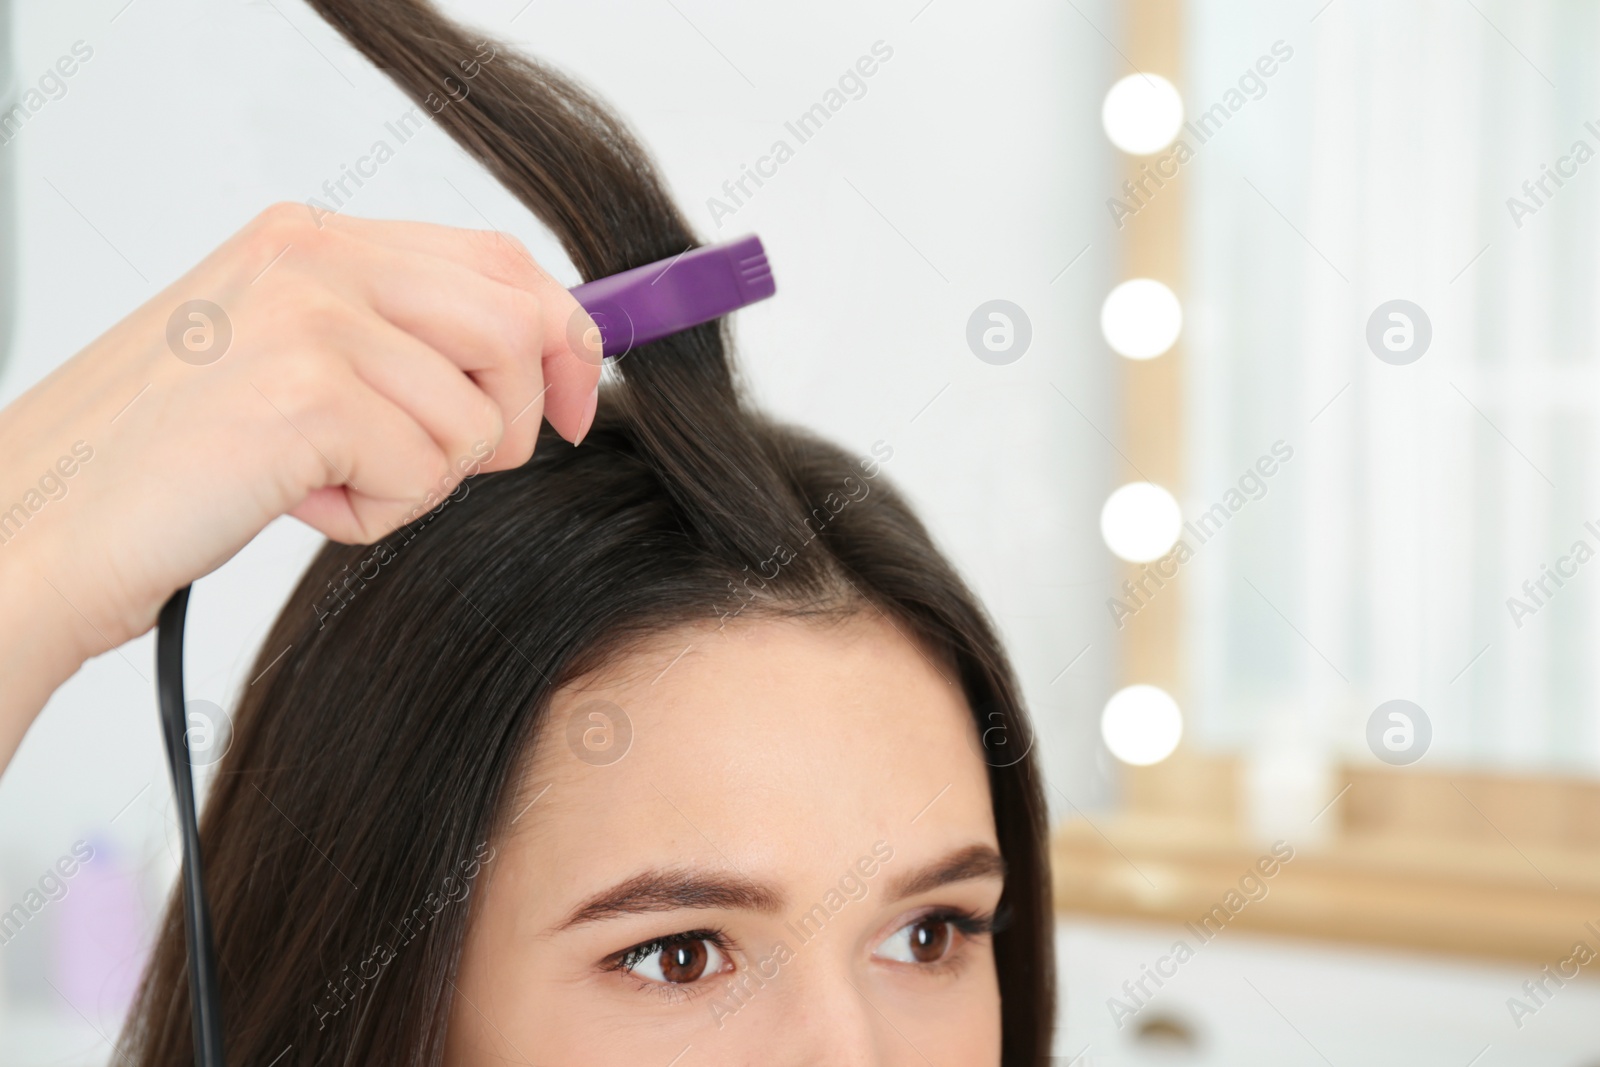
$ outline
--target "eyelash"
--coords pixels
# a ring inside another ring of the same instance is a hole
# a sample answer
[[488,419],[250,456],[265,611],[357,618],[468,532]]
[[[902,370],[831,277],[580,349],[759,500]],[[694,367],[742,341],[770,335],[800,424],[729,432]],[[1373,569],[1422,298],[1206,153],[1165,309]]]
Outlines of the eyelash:
[[[704,940],[712,944],[728,959],[733,959],[732,944],[725,932],[719,929],[697,929],[675,933],[640,943],[608,957],[603,963],[605,969],[632,978],[641,992],[651,992],[670,1002],[682,1001],[708,990],[714,984],[710,981],[676,984],[655,982],[633,976],[632,971],[650,957],[674,945]],[[947,923],[963,936],[964,942],[1001,932],[1009,925],[1009,909],[1003,906],[993,912],[978,914],[958,908],[940,908],[909,920],[896,928],[895,933],[909,925],[934,922]],[[960,967],[964,961],[959,947],[951,957],[938,963],[917,965],[926,972],[949,973]]]
[[894,960],[899,966],[913,966],[924,973],[943,975],[957,973],[966,963],[967,942],[999,932],[1009,924],[1009,910],[1003,907],[982,915],[958,908],[939,908],[909,920],[896,928],[894,934],[912,925],[939,923],[947,924],[962,935],[962,942],[953,948],[947,958],[933,963],[907,965]]
[[681,984],[662,983],[635,977],[632,971],[652,956],[674,945],[704,940],[711,943],[727,958],[732,959],[731,943],[724,931],[717,929],[697,929],[673,934],[638,944],[613,955],[604,961],[605,969],[633,979],[641,992],[652,992],[670,1002],[686,999],[710,988],[712,981],[699,981]]
[[1003,909],[980,915],[958,909],[945,908],[936,910],[912,921],[916,923],[936,922],[946,922],[968,937],[978,937],[992,934],[1004,929],[1007,924],[1007,915]]

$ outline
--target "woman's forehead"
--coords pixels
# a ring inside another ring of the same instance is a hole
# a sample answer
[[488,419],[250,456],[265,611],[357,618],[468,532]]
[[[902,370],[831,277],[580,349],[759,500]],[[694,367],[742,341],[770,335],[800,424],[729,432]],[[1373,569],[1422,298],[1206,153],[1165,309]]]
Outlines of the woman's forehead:
[[[852,861],[876,842],[922,840],[929,849],[995,841],[986,770],[972,740],[975,729],[965,699],[906,638],[884,620],[865,618],[823,625],[780,619],[742,622],[736,627],[687,630],[633,653],[654,671],[622,664],[610,686],[599,676],[554,698],[539,749],[512,809],[517,833],[549,860],[561,855],[564,863],[635,868],[645,857],[666,867],[689,859],[804,877],[808,869]],[[627,863],[610,860],[626,843]]]

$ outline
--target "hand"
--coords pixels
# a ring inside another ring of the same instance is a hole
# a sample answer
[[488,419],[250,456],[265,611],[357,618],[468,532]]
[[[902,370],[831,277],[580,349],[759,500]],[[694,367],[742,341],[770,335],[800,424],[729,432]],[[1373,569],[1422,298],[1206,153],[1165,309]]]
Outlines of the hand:
[[[468,474],[519,467],[531,454],[542,418],[576,444],[594,418],[600,367],[597,332],[573,297],[507,235],[415,223],[312,216],[302,204],[272,206],[174,283],[0,412],[0,593],[14,624],[0,623],[0,675],[15,689],[20,671],[45,690],[31,710],[0,709],[29,721],[47,695],[84,661],[149,630],[170,593],[220,566],[277,516],[291,513],[335,541],[371,543],[434,505]],[[0,766],[9,757],[8,724],[0,720]],[[181,305],[208,300],[197,316]]]

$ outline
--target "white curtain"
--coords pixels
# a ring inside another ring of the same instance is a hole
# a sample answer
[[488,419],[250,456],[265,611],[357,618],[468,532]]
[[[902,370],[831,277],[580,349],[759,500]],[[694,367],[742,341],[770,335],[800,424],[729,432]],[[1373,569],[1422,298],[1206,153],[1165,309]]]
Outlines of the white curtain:
[[[1396,697],[1416,701],[1433,723],[1430,762],[1593,773],[1600,769],[1599,559],[1559,563],[1573,576],[1524,592],[1580,541],[1600,552],[1600,466],[1597,444],[1597,213],[1600,209],[1600,102],[1594,57],[1600,8],[1575,2],[1317,0],[1291,5],[1202,0],[1189,6],[1185,103],[1191,118],[1228,97],[1243,73],[1281,41],[1293,52],[1199,147],[1184,169],[1187,215],[1185,516],[1203,513],[1280,439],[1294,450],[1261,497],[1238,510],[1185,571],[1190,735],[1206,746],[1303,748],[1365,758],[1365,722],[1377,704]],[[1380,362],[1366,342],[1368,316],[1394,298],[1418,304],[1432,325],[1430,348],[1409,366]],[[1535,610],[1512,616],[1510,597]]]

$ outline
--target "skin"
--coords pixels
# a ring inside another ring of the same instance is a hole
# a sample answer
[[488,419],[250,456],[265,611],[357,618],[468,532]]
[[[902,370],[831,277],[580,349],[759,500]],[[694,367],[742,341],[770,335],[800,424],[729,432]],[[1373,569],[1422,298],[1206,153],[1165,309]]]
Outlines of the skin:
[[[936,918],[940,913],[992,916],[1003,886],[985,766],[977,753],[972,715],[958,687],[882,615],[856,615],[840,621],[761,619],[675,631],[557,694],[506,830],[468,895],[471,914],[453,1009],[447,1060],[451,1067],[531,1063],[542,1065],[734,1064],[791,1065],[990,1065],[1000,1063],[1000,1004],[990,936],[964,933]],[[614,889],[655,871],[702,883],[697,897],[657,893],[653,909],[596,906]],[[595,727],[593,751],[615,755],[615,705],[632,726],[632,743],[614,763],[582,759],[568,742],[567,723],[575,716]],[[616,958],[632,946],[703,930],[721,931],[726,946],[714,951],[694,938],[652,949],[628,972]],[[824,918],[802,930],[797,921],[817,903]],[[911,939],[928,938],[931,961],[919,962]]]
[[[600,368],[593,323],[569,294],[507,234],[326,214],[318,225],[304,204],[269,207],[195,267],[0,411],[0,524],[0,603],[0,769],[6,765],[48,696],[86,661],[149,631],[169,594],[220,566],[274,519],[291,514],[336,541],[370,543],[425,512],[469,474],[517,467],[530,458],[541,419],[577,443],[593,421]],[[231,341],[216,359],[181,358],[168,341],[169,321],[194,298],[219,305],[231,327]]]

